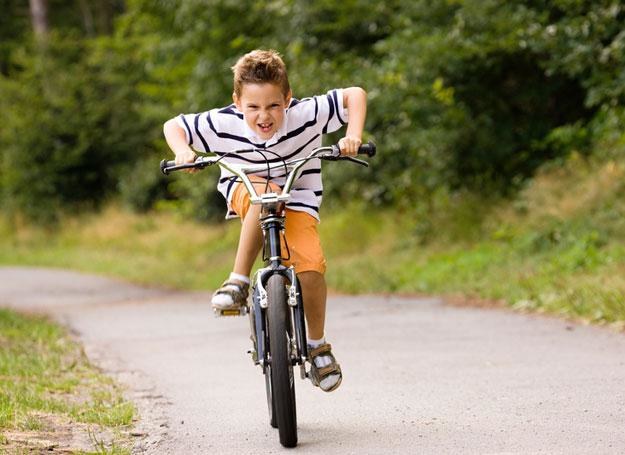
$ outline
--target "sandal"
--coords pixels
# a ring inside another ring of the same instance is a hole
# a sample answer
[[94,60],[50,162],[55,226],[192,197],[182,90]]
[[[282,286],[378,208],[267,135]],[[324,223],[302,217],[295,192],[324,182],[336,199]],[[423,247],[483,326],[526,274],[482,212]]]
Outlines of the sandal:
[[[313,349],[308,350],[309,360],[311,364],[310,375],[311,381],[315,386],[319,387],[326,392],[330,392],[338,388],[342,381],[342,374],[340,366],[331,351],[331,344],[325,343]],[[338,375],[338,381],[328,388],[324,388],[320,383],[331,375]],[[328,357],[331,359],[331,363],[323,367],[316,367],[315,359],[320,356]]]
[[249,284],[234,280],[226,280],[218,290],[213,295],[211,302],[214,310],[217,311],[238,309],[246,305],[249,293]]

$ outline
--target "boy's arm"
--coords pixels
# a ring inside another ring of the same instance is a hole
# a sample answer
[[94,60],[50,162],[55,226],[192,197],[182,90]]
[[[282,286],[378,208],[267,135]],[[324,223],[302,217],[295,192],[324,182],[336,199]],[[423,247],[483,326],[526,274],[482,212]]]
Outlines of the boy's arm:
[[362,134],[364,127],[366,117],[367,101],[367,94],[361,87],[351,87],[343,90],[343,105],[348,111],[348,125],[345,137],[339,140],[339,146],[343,155],[355,156],[362,142]]
[[175,155],[175,160],[176,164],[192,163],[196,158],[195,153],[188,144],[185,132],[177,123],[176,119],[171,119],[164,123],[163,129],[164,135],[167,143]]

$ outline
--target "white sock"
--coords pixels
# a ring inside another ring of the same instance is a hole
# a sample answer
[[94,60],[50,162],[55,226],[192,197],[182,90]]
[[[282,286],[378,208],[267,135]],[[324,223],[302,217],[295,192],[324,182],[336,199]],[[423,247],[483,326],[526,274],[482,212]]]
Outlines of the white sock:
[[[320,355],[315,358],[315,364],[317,368],[321,368],[326,366],[330,364],[331,360],[329,356],[325,355]],[[326,342],[324,337],[318,340],[312,339],[308,339],[307,343],[310,348],[314,349],[320,346]]]
[[248,276],[240,274],[233,272],[231,272],[229,278],[229,280],[234,280],[246,283],[246,284],[250,284],[250,279]]
[[313,349],[318,347],[325,343],[325,337],[323,337],[319,339],[314,339],[308,338],[307,342],[308,346],[313,348]]

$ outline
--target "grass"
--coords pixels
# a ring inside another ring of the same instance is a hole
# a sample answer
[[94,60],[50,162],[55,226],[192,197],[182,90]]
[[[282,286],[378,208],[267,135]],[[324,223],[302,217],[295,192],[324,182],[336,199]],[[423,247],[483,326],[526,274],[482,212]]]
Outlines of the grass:
[[[375,231],[368,230],[361,238],[358,223],[355,229],[341,219],[347,215],[330,219],[332,239],[329,250],[333,272],[328,278],[333,287],[349,292],[410,292],[430,294],[454,294],[502,301],[515,308],[545,312],[600,323],[614,323],[622,328],[625,320],[625,182],[625,163],[617,161],[594,162],[573,154],[568,161],[557,167],[547,168],[537,175],[513,201],[481,201],[470,195],[440,198],[427,222],[392,212],[385,213],[385,218],[371,217],[361,209],[346,218],[368,218]],[[339,243],[350,236],[350,232],[357,233],[351,241],[363,240],[365,251],[345,250]]]
[[[336,270],[328,279],[333,286],[346,291],[390,291],[444,294],[461,294],[472,297],[500,300],[516,308],[542,311],[599,323],[615,323],[622,327],[625,320],[625,248],[622,243],[625,237],[625,164],[613,161],[593,164],[574,154],[564,166],[545,170],[535,178],[515,200],[477,205],[470,197],[453,202],[445,201],[434,213],[430,222],[436,229],[435,234],[409,236],[405,221],[392,214],[391,227],[373,221],[380,228],[378,237],[368,238],[366,242],[384,250],[360,254],[338,254],[334,262]],[[414,232],[420,232],[418,220],[412,220]],[[390,234],[398,237],[390,245],[385,237]],[[334,232],[335,238],[343,238],[348,232]],[[478,215],[466,218],[469,211]],[[457,235],[464,230],[467,235]],[[476,225],[475,218],[482,221]]]
[[[130,426],[134,416],[134,406],[123,399],[120,389],[107,377],[90,364],[78,345],[57,325],[42,317],[21,315],[7,309],[0,309],[0,411],[0,430],[5,434],[0,441],[0,452],[5,446],[15,450],[29,450],[27,442],[16,440],[11,435],[49,434],[51,438],[62,436],[64,427],[82,428],[95,436],[104,428],[120,431]],[[111,453],[109,449],[116,447],[117,453],[123,449],[124,437],[120,436],[106,444],[101,443],[97,453]]]
[[232,253],[238,239],[236,223],[215,226],[208,229],[195,223],[183,222],[168,214],[155,214],[139,217],[111,207],[99,215],[89,215],[64,221],[59,229],[50,231],[33,226],[20,225],[16,228],[7,223],[0,224],[0,263],[15,265],[33,265],[70,268],[115,277],[121,277],[134,282],[145,284],[159,284],[178,288],[199,289],[216,286],[231,267]]
[[[623,323],[625,319],[625,246],[625,163],[617,161],[592,162],[574,154],[560,166],[543,169],[514,200],[485,200],[470,194],[438,194],[428,217],[416,217],[416,211],[372,210],[362,204],[353,204],[335,211],[325,207],[319,228],[328,261],[327,280],[332,289],[347,293],[380,292],[451,294],[502,301],[516,308],[541,311],[602,323]],[[53,233],[31,226],[0,223],[0,263],[64,267],[122,278],[140,283],[188,289],[215,289],[230,270],[239,233],[239,222],[202,225],[180,219],[172,213],[131,214],[112,206],[100,214],[66,220]]]

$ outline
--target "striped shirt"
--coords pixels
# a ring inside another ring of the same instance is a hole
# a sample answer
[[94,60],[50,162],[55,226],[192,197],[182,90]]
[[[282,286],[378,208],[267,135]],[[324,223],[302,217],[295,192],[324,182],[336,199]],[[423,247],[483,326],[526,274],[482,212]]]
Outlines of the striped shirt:
[[[307,156],[312,149],[321,146],[323,134],[336,131],[347,122],[347,112],[343,105],[343,93],[341,89],[334,89],[324,95],[301,99],[292,99],[286,110],[283,124],[273,137],[265,141],[257,137],[245,121],[242,113],[233,105],[197,114],[182,114],[177,117],[178,124],[184,129],[189,145],[196,150],[221,155],[232,151],[256,148],[264,148],[274,153],[265,153],[270,162],[274,163]],[[287,205],[289,209],[307,212],[319,220],[319,212],[323,191],[320,159],[314,159],[303,165],[300,177],[294,182]],[[228,209],[226,218],[238,217],[231,207],[230,203],[237,177],[221,167],[221,174],[217,188],[227,201]],[[225,159],[233,163],[247,164],[254,163],[259,164],[267,162],[258,152],[228,155]],[[285,171],[280,168],[274,168],[269,175],[270,181],[282,187],[286,181]],[[269,174],[265,171],[254,174],[267,178]]]

